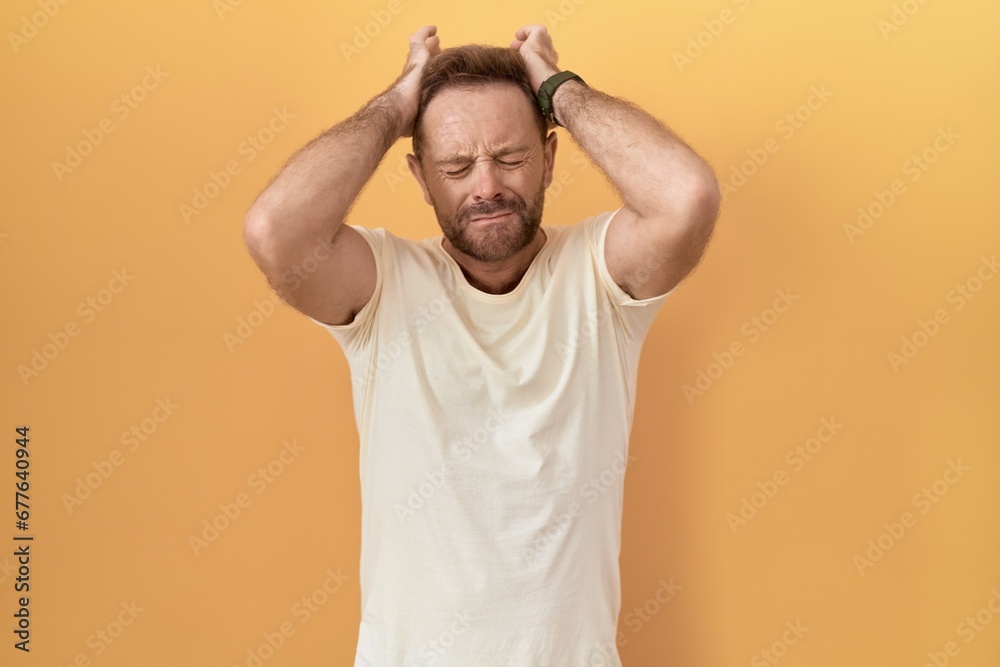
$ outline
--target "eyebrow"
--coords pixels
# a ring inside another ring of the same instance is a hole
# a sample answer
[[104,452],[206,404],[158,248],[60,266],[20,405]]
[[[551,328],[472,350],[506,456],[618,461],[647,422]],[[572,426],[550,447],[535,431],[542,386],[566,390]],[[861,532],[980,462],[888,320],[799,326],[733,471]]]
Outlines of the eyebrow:
[[[435,162],[434,164],[440,166],[444,165],[463,164],[471,162],[475,159],[469,154],[455,153]],[[494,158],[501,157],[509,154],[528,151],[532,147],[525,145],[519,146],[503,146],[495,151],[487,151],[487,155]]]

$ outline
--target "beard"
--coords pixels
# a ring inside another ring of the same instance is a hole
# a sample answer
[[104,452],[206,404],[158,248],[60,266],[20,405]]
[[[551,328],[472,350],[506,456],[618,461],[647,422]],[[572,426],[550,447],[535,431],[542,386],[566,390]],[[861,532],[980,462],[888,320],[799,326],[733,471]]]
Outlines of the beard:
[[[513,256],[531,243],[540,227],[544,203],[544,184],[540,183],[537,191],[530,204],[516,194],[511,199],[496,199],[460,209],[456,215],[450,215],[440,210],[435,199],[431,197],[433,207],[444,235],[455,248],[472,258],[484,262],[497,262]],[[492,223],[482,226],[472,226],[469,222],[472,218],[500,214],[509,211],[513,213],[514,221]]]

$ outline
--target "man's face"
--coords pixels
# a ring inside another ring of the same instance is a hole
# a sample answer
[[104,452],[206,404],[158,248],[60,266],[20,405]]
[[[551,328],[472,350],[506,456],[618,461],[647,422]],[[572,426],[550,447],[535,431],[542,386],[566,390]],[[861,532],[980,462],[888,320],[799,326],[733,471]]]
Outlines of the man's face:
[[543,145],[530,103],[516,86],[508,84],[491,84],[470,89],[448,88],[438,93],[426,107],[422,121],[422,165],[411,155],[407,156],[410,168],[423,189],[425,201],[433,207],[445,237],[459,251],[482,262],[496,262],[512,256],[531,243],[541,222],[545,188],[551,183],[557,135],[550,133]]

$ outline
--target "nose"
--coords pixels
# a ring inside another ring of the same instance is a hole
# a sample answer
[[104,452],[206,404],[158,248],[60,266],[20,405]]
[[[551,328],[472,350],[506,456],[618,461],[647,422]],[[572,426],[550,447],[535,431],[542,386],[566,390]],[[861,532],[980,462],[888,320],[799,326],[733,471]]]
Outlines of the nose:
[[503,195],[503,187],[502,180],[497,169],[492,161],[485,161],[476,165],[475,184],[473,194],[475,201],[480,201],[498,199],[502,199]]

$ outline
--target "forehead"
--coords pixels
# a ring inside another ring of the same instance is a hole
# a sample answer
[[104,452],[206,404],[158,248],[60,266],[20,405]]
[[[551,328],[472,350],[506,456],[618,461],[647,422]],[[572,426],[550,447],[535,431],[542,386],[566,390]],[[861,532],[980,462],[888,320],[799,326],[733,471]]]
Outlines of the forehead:
[[489,84],[472,88],[449,87],[435,95],[424,110],[422,140],[428,155],[437,156],[459,152],[476,152],[507,144],[533,145],[541,142],[533,108],[520,88],[511,84]]

